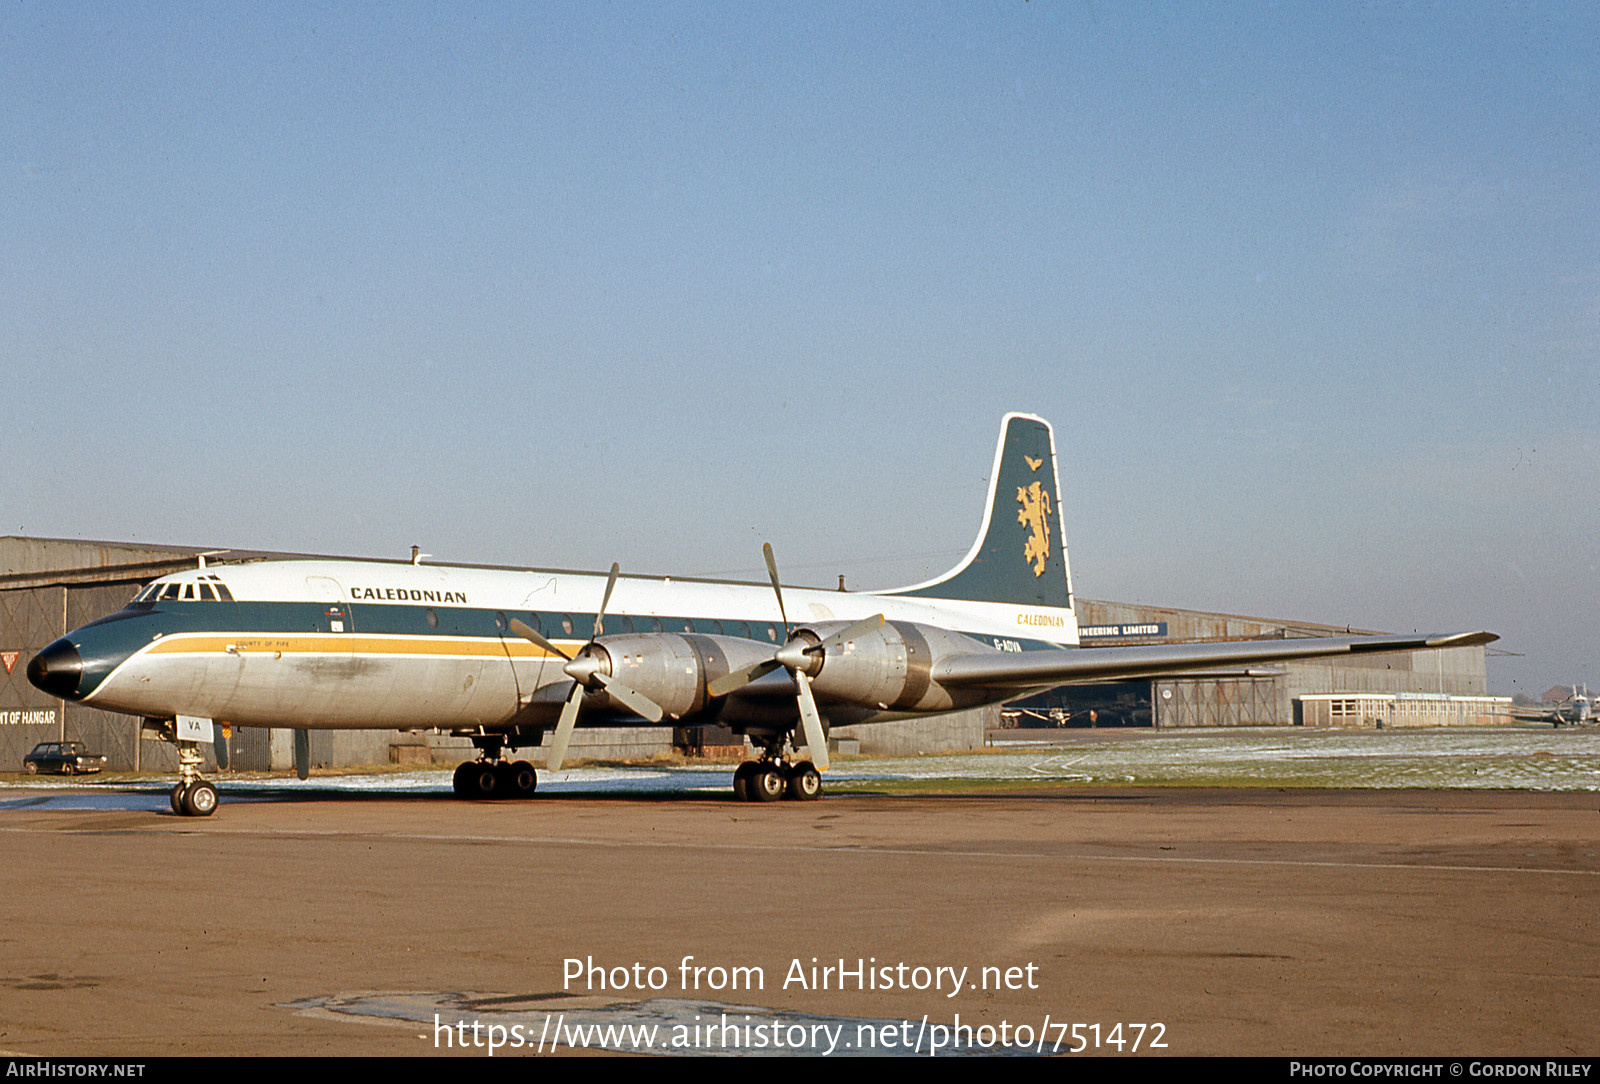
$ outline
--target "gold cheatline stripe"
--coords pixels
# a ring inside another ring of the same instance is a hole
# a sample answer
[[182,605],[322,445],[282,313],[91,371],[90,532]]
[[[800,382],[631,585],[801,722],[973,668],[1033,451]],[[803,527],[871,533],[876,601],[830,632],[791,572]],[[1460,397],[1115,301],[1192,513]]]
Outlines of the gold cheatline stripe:
[[[239,633],[230,635],[202,634],[173,634],[154,643],[147,648],[149,654],[199,654],[224,653],[231,645],[241,654],[272,652],[331,654],[374,654],[489,657],[504,658],[507,653],[520,658],[558,658],[537,645],[518,639],[472,639],[461,637],[391,637],[329,634],[265,634]],[[567,646],[570,653],[575,653],[586,641],[553,641],[557,646]]]

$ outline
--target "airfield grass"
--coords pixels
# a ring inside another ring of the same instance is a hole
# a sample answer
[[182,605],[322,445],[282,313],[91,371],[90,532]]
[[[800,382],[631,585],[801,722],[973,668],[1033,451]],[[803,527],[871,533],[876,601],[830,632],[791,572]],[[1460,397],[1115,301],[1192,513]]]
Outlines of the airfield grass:
[[[1341,732],[1294,733],[1278,731],[1150,735],[1158,740],[1081,741],[1058,745],[996,747],[903,755],[834,754],[825,781],[829,795],[993,794],[1126,787],[1270,789],[1296,788],[1373,790],[1414,789],[1600,790],[1600,732],[1556,734],[1505,728],[1420,734]],[[665,752],[647,758],[570,761],[558,776],[563,791],[589,789],[583,772],[627,773],[653,791],[647,779],[655,771],[664,790],[673,790],[678,773],[729,777],[742,756],[698,757]],[[384,778],[448,790],[454,764],[402,764],[316,769],[309,782],[364,778],[382,787]],[[77,777],[17,775],[17,782],[57,782],[80,786],[170,786],[173,771],[117,771]],[[300,785],[291,770],[216,772],[218,782]],[[721,787],[684,779],[675,785],[688,793],[711,794]],[[606,781],[592,780],[596,791],[606,791]]]

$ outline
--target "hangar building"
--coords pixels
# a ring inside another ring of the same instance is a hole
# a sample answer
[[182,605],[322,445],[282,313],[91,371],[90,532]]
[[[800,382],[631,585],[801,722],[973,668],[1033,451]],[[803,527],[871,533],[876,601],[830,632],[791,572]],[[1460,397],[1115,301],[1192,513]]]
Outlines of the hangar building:
[[[1487,697],[1484,647],[1279,664],[1258,677],[1237,674],[1067,687],[1007,705],[932,719],[834,729],[834,736],[867,752],[898,753],[983,746],[986,734],[1002,727],[1119,726],[1188,727],[1287,725],[1432,725],[1509,720],[1508,699]],[[38,741],[81,739],[119,770],[176,770],[176,755],[168,743],[141,740],[139,719],[56,700],[35,689],[26,679],[26,666],[37,651],[72,628],[121,608],[148,580],[191,566],[208,551],[198,548],[0,536],[0,771],[12,769]],[[1085,646],[1343,635],[1367,630],[1081,599],[1075,603]],[[453,763],[473,753],[465,741],[428,733],[330,731],[311,734],[312,767],[389,763]],[[672,728],[642,727],[619,731],[578,730],[571,749],[574,757],[644,757],[672,749]],[[239,727],[226,740],[231,768],[286,769],[294,763],[290,732]],[[208,554],[213,564],[308,555],[228,551]]]

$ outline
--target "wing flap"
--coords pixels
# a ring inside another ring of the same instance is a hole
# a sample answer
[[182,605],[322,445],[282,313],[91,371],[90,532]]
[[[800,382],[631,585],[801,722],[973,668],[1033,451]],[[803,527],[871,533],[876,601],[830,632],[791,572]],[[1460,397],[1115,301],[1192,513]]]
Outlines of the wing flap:
[[1313,658],[1477,646],[1499,639],[1495,633],[1479,631],[1462,633],[1347,637],[1049,650],[1045,651],[976,653],[945,658],[932,668],[931,679],[944,686],[1021,687],[1094,681],[1125,680],[1166,675],[1196,677],[1195,671]]

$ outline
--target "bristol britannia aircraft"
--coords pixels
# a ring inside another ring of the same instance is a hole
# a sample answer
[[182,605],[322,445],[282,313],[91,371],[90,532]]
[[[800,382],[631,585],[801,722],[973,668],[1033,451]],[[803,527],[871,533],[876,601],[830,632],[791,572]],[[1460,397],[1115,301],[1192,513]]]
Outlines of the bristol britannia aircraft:
[[176,813],[207,816],[218,803],[216,788],[202,776],[198,742],[211,740],[213,721],[256,727],[442,730],[470,738],[480,755],[457,768],[453,786],[460,797],[526,797],[538,786],[533,765],[504,755],[551,739],[546,768],[559,770],[575,727],[629,726],[668,719],[678,726],[720,724],[748,737],[759,754],[736,769],[733,791],[743,801],[817,798],[828,762],[827,727],[933,715],[1004,701],[1070,682],[1123,680],[1316,657],[1481,645],[1497,638],[1488,632],[1080,648],[1065,544],[1053,431],[1038,417],[1009,413],[1002,422],[982,525],[967,557],[942,577],[908,587],[872,593],[782,588],[770,546],[764,548],[771,585],[652,576],[458,567],[399,561],[277,560],[206,566],[162,577],[145,586],[124,609],[68,633],[42,650],[27,668],[32,683],[54,696],[136,716],[179,748],[180,779],[171,796]]

